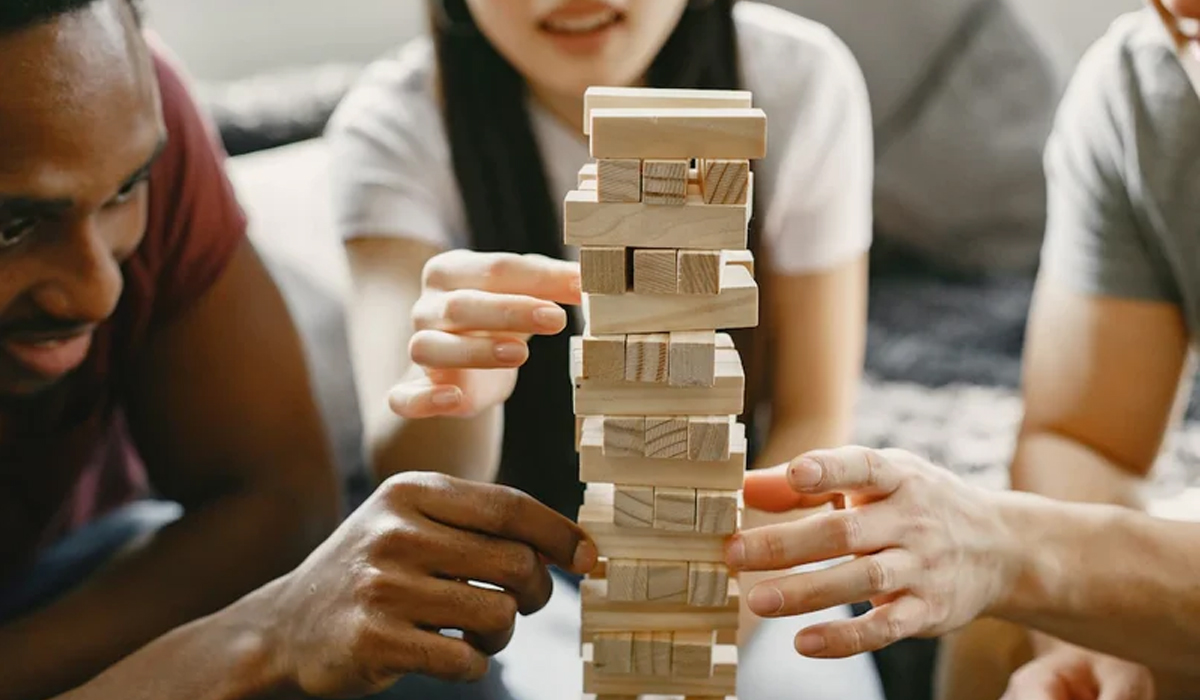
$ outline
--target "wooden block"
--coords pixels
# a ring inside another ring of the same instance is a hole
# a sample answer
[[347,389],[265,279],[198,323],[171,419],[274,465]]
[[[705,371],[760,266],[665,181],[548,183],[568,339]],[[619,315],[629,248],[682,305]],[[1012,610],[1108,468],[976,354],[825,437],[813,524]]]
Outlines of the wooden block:
[[752,251],[744,249],[738,250],[730,250],[722,251],[723,262],[723,266],[734,265],[744,267],[753,278],[755,271],[754,259]]
[[668,383],[672,386],[685,386],[708,387],[715,383],[716,351],[716,333],[712,331],[678,331],[669,333],[668,352]]
[[678,293],[696,295],[717,295],[721,290],[722,255],[720,251],[688,250],[679,250],[677,258]]
[[669,459],[687,459],[688,451],[688,417],[647,417],[645,421],[645,454],[646,458]]
[[591,110],[590,152],[593,158],[627,158],[660,159],[692,158],[705,159],[757,159],[765,157],[767,146],[767,119],[763,110],[756,108],[697,109],[693,108],[605,108]]
[[645,565],[641,560],[623,559],[609,559],[606,566],[606,584],[605,588],[608,599],[614,602],[642,602],[647,600],[647,570]]
[[[603,420],[603,449],[605,455],[613,458],[645,456],[645,422],[643,417],[607,416]],[[689,437],[692,433],[692,426],[689,422]]]
[[721,605],[694,606],[689,603],[657,603],[649,606],[646,602],[614,600],[610,594],[611,584],[603,580],[584,580],[580,585],[581,607],[581,635],[585,639],[598,632],[612,631],[616,632],[669,630],[718,631],[719,633],[736,632],[739,626],[740,595],[736,580],[728,580]]
[[641,201],[649,205],[669,205],[682,206],[687,203],[689,161],[685,159],[673,159],[671,160],[644,160],[642,167],[642,186]]
[[590,87],[585,91],[583,133],[590,134],[590,116],[593,109],[616,108],[747,108],[752,107],[752,93],[744,90],[719,90],[662,88]]
[[711,676],[715,633],[711,631],[704,632],[694,631],[677,631],[672,633],[671,646],[672,674],[677,676],[691,678],[707,678]]
[[746,465],[745,425],[737,423],[731,436],[731,458],[722,462],[705,462],[685,460],[664,460],[647,457],[609,458],[603,454],[603,436],[602,417],[587,417],[584,421],[579,444],[580,460],[580,479],[584,482],[595,482],[628,485],[689,487],[724,490],[736,490],[742,487]]
[[736,491],[730,491],[698,489],[696,499],[697,507],[696,523],[698,532],[716,534],[733,534],[736,530],[738,522],[738,496]]
[[634,674],[648,676],[654,675],[653,658],[653,631],[641,631],[632,633],[631,649],[632,653],[631,665]]
[[649,294],[629,294],[606,296],[584,294],[584,308],[591,332],[596,334],[639,333],[746,328],[758,326],[759,301],[757,284],[743,266],[727,265],[722,270],[721,290],[715,295]]
[[673,636],[670,631],[653,631],[651,640],[652,674],[656,676],[667,677],[672,676],[672,658]]
[[667,603],[686,604],[688,599],[689,579],[688,563],[679,561],[666,561],[644,560],[647,572],[647,601],[655,603]]
[[579,254],[581,287],[585,293],[607,295],[623,295],[628,289],[629,273],[627,263],[627,251],[624,247],[602,246],[580,248]]
[[653,487],[617,485],[615,489],[613,506],[614,510],[614,524],[619,527],[639,528],[652,528],[654,523],[654,491]]
[[723,563],[701,562],[692,562],[689,566],[689,582],[688,605],[697,607],[710,608],[723,608],[729,604],[730,576],[727,568]]
[[[678,696],[694,696],[708,698],[734,696],[736,692],[738,655],[736,645],[716,645],[713,650],[713,674],[707,678],[689,678],[672,675],[664,677],[637,673],[630,675],[605,675],[597,673],[593,663],[585,653],[583,686],[585,693],[611,695],[636,694],[644,697],[649,695]],[[635,668],[637,665],[637,647],[638,639],[635,633]]]
[[729,458],[730,450],[730,438],[733,416],[720,416],[692,416],[689,420],[689,459],[704,461],[721,461]]
[[663,384],[667,381],[669,366],[669,334],[663,333],[629,334],[626,339],[625,380],[629,382]]
[[705,202],[711,204],[741,204],[746,203],[750,170],[749,160],[737,160],[703,159],[698,163],[699,178]]
[[685,531],[694,530],[696,526],[696,489],[669,487],[656,487],[654,491],[655,512],[653,525],[656,530],[679,531]]
[[639,294],[676,294],[678,290],[678,274],[677,251],[672,249],[635,249],[633,253],[632,291]]
[[615,202],[636,203],[642,200],[642,162],[638,159],[602,159],[597,162],[597,174],[596,181],[599,202],[611,203]]
[[575,416],[575,449],[577,453],[581,451],[583,431],[586,416]]
[[581,247],[603,246],[706,249],[710,250],[743,249],[747,247],[748,224],[752,211],[748,205],[707,205],[700,194],[690,195],[683,207],[668,207],[638,203],[604,203],[599,201],[597,191],[577,190],[567,193],[564,202],[564,243]]
[[581,186],[584,182],[595,181],[598,175],[598,168],[597,163],[593,161],[582,166],[577,177],[577,187]]
[[586,180],[578,185],[578,189],[582,191],[598,191],[597,182],[594,178],[590,180]]
[[592,641],[593,645],[593,662],[598,673],[607,674],[631,674],[633,670],[633,633],[600,633],[595,635]]
[[582,339],[582,377],[599,381],[623,381],[625,377],[626,339],[625,335],[611,335],[589,336],[584,335]]
[[[586,503],[579,510],[579,523],[594,541],[601,556],[607,557],[611,560],[622,559],[698,562],[724,562],[726,536],[684,531],[620,528],[613,523],[613,505]],[[613,580],[615,574],[609,561],[609,581]]]

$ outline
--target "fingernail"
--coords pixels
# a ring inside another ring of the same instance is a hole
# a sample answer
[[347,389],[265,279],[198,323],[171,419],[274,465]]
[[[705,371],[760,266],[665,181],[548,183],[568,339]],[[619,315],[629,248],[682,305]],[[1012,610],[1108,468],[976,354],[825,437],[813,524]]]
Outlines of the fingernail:
[[512,363],[522,361],[524,354],[524,350],[521,345],[514,343],[502,343],[495,346],[494,351],[495,358],[501,362],[506,363]]
[[788,471],[788,480],[794,488],[801,489],[813,488],[820,484],[823,477],[823,468],[819,463],[809,457],[795,461],[791,464]]
[[811,656],[816,655],[822,652],[826,649],[826,644],[824,639],[821,635],[816,633],[802,632],[797,639],[796,644],[796,648],[799,653],[806,656]]
[[781,592],[776,588],[769,586],[759,586],[752,589],[747,597],[748,605],[752,612],[759,615],[771,615],[776,614],[782,610],[784,602]]
[[455,405],[460,401],[460,392],[456,389],[442,389],[434,392],[430,398],[432,404],[441,407],[447,407]]
[[583,540],[578,544],[574,554],[572,564],[573,570],[577,573],[586,573],[590,572],[595,568],[598,557],[598,553],[594,544],[587,540]]
[[735,538],[728,546],[726,550],[726,562],[729,567],[736,569],[741,568],[745,562],[745,547],[742,538]]
[[542,328],[551,329],[557,328],[561,326],[563,313],[560,309],[554,308],[542,308],[534,311],[534,318],[535,324]]

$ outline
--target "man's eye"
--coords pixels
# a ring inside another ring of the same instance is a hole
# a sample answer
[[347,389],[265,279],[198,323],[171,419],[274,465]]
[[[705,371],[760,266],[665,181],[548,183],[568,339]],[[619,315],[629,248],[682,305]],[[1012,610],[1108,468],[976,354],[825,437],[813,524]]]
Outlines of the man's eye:
[[28,236],[34,229],[38,223],[36,219],[31,217],[20,217],[10,220],[0,225],[0,249],[12,247],[18,244]]
[[136,194],[138,187],[144,183],[145,179],[139,179],[125,185],[118,192],[115,197],[111,200],[110,205],[117,205],[125,203],[131,199]]

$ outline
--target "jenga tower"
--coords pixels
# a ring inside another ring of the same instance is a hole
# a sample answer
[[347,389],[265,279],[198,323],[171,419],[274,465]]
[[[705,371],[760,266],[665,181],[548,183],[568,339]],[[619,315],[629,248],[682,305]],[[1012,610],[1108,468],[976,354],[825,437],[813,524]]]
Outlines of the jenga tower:
[[633,698],[643,695],[721,698],[736,696],[739,587],[723,563],[724,544],[739,526],[747,444],[744,425],[736,421],[744,407],[745,377],[740,357],[725,329],[756,327],[759,302],[747,237],[754,188],[748,161],[766,155],[766,116],[744,91],[591,88],[585,100],[585,128],[595,162],[584,167],[564,206],[565,243],[580,247],[585,335],[573,338],[571,363],[581,478],[588,486],[579,519],[598,545],[602,563],[582,585],[582,640],[585,696]]

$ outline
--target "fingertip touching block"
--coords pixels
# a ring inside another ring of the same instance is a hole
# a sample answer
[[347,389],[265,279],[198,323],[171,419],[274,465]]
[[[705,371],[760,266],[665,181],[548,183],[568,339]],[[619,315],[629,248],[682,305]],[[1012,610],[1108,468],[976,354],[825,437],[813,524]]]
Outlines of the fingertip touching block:
[[679,250],[677,260],[678,294],[717,295],[721,289],[722,256],[720,251],[694,250]]
[[714,385],[716,374],[716,331],[676,331],[669,334],[668,359],[668,383],[672,386],[686,386],[705,387]]
[[697,530],[702,533],[715,534],[732,534],[736,531],[738,518],[738,500],[737,491],[697,490]]
[[628,249],[622,247],[604,246],[580,247],[579,256],[582,291],[590,294],[613,295],[623,294],[629,289]]
[[629,203],[642,201],[642,162],[637,159],[599,159],[596,165],[598,201],[613,203]]
[[647,334],[632,334],[626,337],[625,380],[629,382],[652,383],[666,383],[669,366],[668,361],[669,333],[651,333]]
[[654,528],[659,530],[680,531],[694,531],[696,524],[696,489],[668,487],[655,487]]
[[645,456],[645,422],[643,417],[621,416],[605,416],[603,429],[604,435],[603,450],[605,455],[611,457],[634,457]]
[[654,487],[617,485],[614,491],[614,524],[619,527],[652,528],[654,523]]
[[729,576],[728,570],[725,565],[717,563],[693,562],[689,564],[689,578],[688,605],[694,607],[720,607],[726,605],[728,600]]
[[689,576],[688,562],[664,561],[649,560],[644,562],[647,574],[647,601],[661,603],[686,603],[688,598]]
[[746,203],[750,170],[749,160],[702,159],[698,163],[699,178],[705,202],[709,204],[742,204]]
[[670,160],[644,160],[642,167],[642,203],[653,205],[670,205],[681,206],[686,203],[688,194],[688,185],[689,161],[682,159]]
[[633,292],[640,294],[676,294],[678,290],[678,274],[677,251],[672,249],[635,249],[633,253]]
[[688,451],[688,419],[684,417],[647,417],[645,425],[645,456],[650,458],[671,459],[686,459]]
[[689,459],[696,461],[719,461],[728,459],[730,454],[730,435],[733,422],[733,416],[691,416],[689,420]]
[[596,336],[583,336],[582,343],[583,378],[592,380],[617,382],[624,381],[625,373],[626,348],[624,335],[600,335]]

